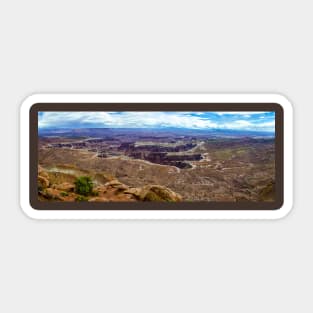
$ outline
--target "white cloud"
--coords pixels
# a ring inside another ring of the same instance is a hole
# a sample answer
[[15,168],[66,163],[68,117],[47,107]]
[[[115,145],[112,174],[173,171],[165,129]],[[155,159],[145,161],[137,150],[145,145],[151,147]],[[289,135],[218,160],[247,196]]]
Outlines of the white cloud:
[[220,111],[222,112],[217,112],[215,113],[222,116],[223,115],[247,115],[248,117],[252,115],[268,113],[269,112],[259,111],[236,111],[228,112],[224,112]]
[[240,118],[236,116],[238,112],[213,112],[215,113],[225,115],[225,117],[220,117],[201,112],[181,112],[134,112],[43,112],[39,117],[39,128],[52,127],[68,128],[89,127],[105,127],[114,128],[123,127],[127,128],[156,127],[172,127],[196,129],[233,129],[273,131],[275,126],[275,121],[272,120],[261,123],[259,119],[257,122],[251,118],[250,114],[260,114],[263,112],[239,112]]
[[268,121],[270,122],[266,122],[257,124],[259,126],[257,127],[262,127],[266,128],[271,127],[275,127],[275,121]]
[[38,118],[40,119],[38,123],[39,127],[56,127],[59,125],[75,123],[79,123],[79,122],[95,124],[98,123],[112,123],[114,119],[108,112],[44,112],[42,116]]
[[244,127],[246,126],[250,126],[254,125],[250,122],[245,120],[237,120],[233,122],[235,123],[233,124]]

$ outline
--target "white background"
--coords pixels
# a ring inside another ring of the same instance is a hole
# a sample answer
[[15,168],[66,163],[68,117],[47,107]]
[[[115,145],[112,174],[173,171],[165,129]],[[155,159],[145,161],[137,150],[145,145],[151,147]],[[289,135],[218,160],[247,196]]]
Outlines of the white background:
[[[312,248],[313,229],[311,136],[312,130],[312,84],[313,58],[312,35],[313,22],[310,1],[139,1],[4,1],[0,2],[0,63],[1,145],[0,272],[0,312],[9,312],[250,312],[312,312],[313,253]],[[37,221],[26,218],[19,206],[19,160],[18,115],[20,103],[28,95],[41,92],[280,92],[293,101],[295,112],[295,207],[285,219],[274,221]]]

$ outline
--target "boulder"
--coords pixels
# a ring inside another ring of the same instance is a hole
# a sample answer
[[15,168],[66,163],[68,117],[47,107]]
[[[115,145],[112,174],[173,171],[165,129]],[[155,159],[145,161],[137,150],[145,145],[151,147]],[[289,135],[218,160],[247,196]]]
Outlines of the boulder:
[[44,189],[48,187],[49,187],[49,180],[47,178],[40,175],[37,176],[37,180],[38,188],[40,189]]
[[104,197],[93,197],[89,199],[88,198],[88,202],[108,202],[109,200]]
[[173,202],[177,202],[182,200],[181,196],[170,189],[166,187],[158,185],[148,185],[141,188],[130,188],[123,192],[128,193],[134,195],[142,201],[156,201]]
[[115,179],[113,180],[112,180],[106,183],[105,186],[115,188],[121,190],[127,190],[129,187],[126,185],[122,183],[116,179]]
[[46,188],[45,190],[40,193],[43,197],[49,200],[58,200],[62,201],[63,199],[60,197],[59,192],[59,191],[53,188]]
[[142,193],[142,188],[132,188],[132,187],[127,189],[123,192],[127,194],[131,194],[137,197],[140,197],[141,191]]
[[145,199],[146,201],[150,201],[151,193],[154,193],[157,197],[161,199],[161,201],[174,202],[181,201],[182,199],[182,197],[181,196],[170,189],[163,186],[155,185],[153,185],[149,187],[149,191],[147,195],[146,193]]
[[71,183],[65,182],[62,183],[57,185],[55,185],[55,188],[61,191],[69,192],[73,192],[75,189],[75,185]]

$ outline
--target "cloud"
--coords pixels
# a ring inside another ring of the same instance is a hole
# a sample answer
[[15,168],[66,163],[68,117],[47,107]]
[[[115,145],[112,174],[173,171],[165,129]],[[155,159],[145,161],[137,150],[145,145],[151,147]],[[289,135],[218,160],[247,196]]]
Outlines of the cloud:
[[243,127],[247,126],[251,126],[254,125],[250,122],[245,120],[237,120],[233,123],[239,126],[243,126]]
[[267,113],[269,112],[259,111],[236,111],[228,112],[224,112],[220,111],[222,112],[216,112],[216,114],[221,115],[247,115],[247,116],[263,114]]
[[[275,117],[274,112],[182,112],[138,112],[134,111],[124,112],[39,112],[38,117],[38,128],[99,128],[103,127],[114,128],[166,128],[170,127],[196,129],[233,129],[269,131],[274,131],[275,125]],[[264,119],[255,116],[255,114],[259,114]]]

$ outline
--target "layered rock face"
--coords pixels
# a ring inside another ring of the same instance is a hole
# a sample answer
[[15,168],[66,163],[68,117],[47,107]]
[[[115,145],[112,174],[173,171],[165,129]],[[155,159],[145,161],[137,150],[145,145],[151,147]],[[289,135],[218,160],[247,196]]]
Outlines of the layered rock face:
[[[182,197],[170,189],[160,185],[147,185],[140,187],[131,187],[121,182],[111,175],[104,173],[96,173],[88,172],[93,182],[93,192],[87,196],[82,196],[76,193],[75,184],[76,179],[79,177],[74,174],[76,169],[72,167],[61,166],[53,170],[47,170],[39,166],[38,169],[38,176],[37,180],[38,186],[38,197],[40,201],[82,201],[97,202],[120,201],[152,201],[175,202],[181,201]],[[73,174],[68,174],[69,171]]]
[[152,152],[136,151],[130,153],[129,156],[135,159],[140,159],[148,161],[153,163],[165,165],[175,166],[179,168],[191,168],[191,165],[187,162],[184,161],[198,161],[202,159],[202,158],[201,154],[182,154],[178,155],[178,154],[171,155],[166,152]]
[[201,153],[196,153],[192,154],[187,152],[187,151],[196,147],[196,144],[191,143],[187,143],[182,145],[171,146],[149,145],[141,145],[137,146],[133,143],[122,143],[118,149],[123,152],[131,158],[145,160],[157,164],[175,166],[179,168],[189,168],[193,167],[187,161],[198,161],[202,159]]

